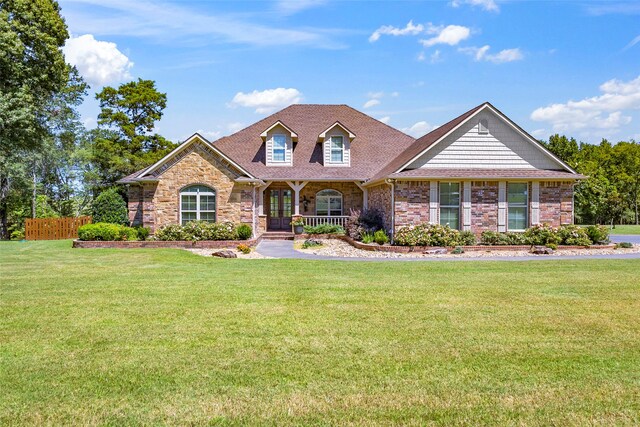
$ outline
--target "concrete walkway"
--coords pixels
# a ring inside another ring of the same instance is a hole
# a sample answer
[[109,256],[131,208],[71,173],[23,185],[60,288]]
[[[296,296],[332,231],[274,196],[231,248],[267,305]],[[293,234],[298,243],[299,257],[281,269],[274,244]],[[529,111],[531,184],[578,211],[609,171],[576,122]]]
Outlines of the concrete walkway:
[[[317,260],[352,261],[387,262],[388,261],[406,261],[410,262],[431,261],[525,261],[568,260],[593,259],[640,259],[640,253],[612,255],[587,255],[581,256],[577,255],[557,256],[527,256],[505,257],[507,256],[470,258],[466,257],[428,258],[376,258],[364,257],[360,258],[352,257],[339,257],[323,256],[300,252],[295,250],[293,241],[262,240],[256,248],[256,250],[259,254],[275,258]],[[621,241],[629,241],[627,240],[618,240]]]
[[610,235],[610,240],[615,243],[625,242],[629,242],[635,244],[640,244],[640,235]]

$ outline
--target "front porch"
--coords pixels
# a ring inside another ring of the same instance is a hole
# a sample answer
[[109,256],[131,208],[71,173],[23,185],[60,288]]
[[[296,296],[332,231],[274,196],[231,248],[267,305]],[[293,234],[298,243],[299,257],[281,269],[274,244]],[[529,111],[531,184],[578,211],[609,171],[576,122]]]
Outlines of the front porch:
[[352,209],[360,210],[366,207],[366,191],[359,182],[353,181],[267,181],[264,186],[259,187],[257,200],[260,232],[271,231],[290,231],[292,218],[300,216],[304,219],[305,225],[314,226],[327,223],[344,227]]

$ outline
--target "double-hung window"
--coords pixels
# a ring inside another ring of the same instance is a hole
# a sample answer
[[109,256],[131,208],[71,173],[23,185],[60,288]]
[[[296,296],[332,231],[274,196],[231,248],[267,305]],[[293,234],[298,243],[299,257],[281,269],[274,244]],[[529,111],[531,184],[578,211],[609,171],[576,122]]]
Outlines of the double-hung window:
[[335,190],[322,190],[316,194],[316,216],[341,216],[343,212],[343,198],[341,193]]
[[286,162],[286,135],[277,134],[273,136],[273,143],[272,154],[274,162]]
[[453,229],[459,229],[460,207],[460,184],[456,183],[440,182],[440,225],[447,225]]
[[508,231],[524,231],[528,225],[528,183],[508,183],[507,199],[508,205]]
[[331,136],[330,141],[330,155],[331,163],[344,163],[344,142],[342,136]]
[[180,219],[182,225],[188,222],[198,220],[210,222],[215,222],[216,218],[216,197],[215,190],[205,186],[199,185],[193,185],[183,189],[180,193]]

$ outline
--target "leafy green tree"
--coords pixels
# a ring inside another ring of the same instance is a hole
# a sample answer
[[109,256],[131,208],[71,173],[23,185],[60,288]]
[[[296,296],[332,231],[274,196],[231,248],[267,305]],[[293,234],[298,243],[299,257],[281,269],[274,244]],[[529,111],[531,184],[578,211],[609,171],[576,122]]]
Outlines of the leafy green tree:
[[16,184],[23,184],[25,169],[24,158],[39,149],[48,133],[46,107],[64,87],[68,80],[68,70],[61,49],[68,37],[66,25],[60,14],[60,8],[57,2],[50,0],[0,0],[0,124],[0,207],[0,237],[8,237],[8,218],[11,210],[10,201],[15,202],[18,195],[24,187],[15,188]]
[[579,151],[579,146],[577,141],[573,138],[570,139],[563,135],[556,134],[551,136],[545,146],[560,159],[574,168],[576,165],[576,158]]
[[128,210],[125,201],[115,188],[111,188],[104,191],[94,200],[93,207],[93,222],[103,222],[126,225],[129,225],[128,214]]
[[115,181],[155,162],[172,150],[176,145],[153,132],[157,121],[161,119],[166,103],[166,94],[160,92],[156,89],[154,81],[138,79],[138,80],[120,85],[117,89],[112,87],[106,87],[95,96],[100,103],[101,111],[98,117],[99,128],[92,132],[89,140],[91,161],[93,168],[89,178],[97,188],[113,185]]

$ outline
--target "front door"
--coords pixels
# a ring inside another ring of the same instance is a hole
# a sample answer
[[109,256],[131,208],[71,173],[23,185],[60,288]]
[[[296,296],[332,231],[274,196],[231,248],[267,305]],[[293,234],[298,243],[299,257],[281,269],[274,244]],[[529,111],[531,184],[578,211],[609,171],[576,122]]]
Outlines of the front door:
[[269,189],[268,194],[269,209],[268,210],[268,230],[291,230],[292,190],[290,189],[275,189]]

